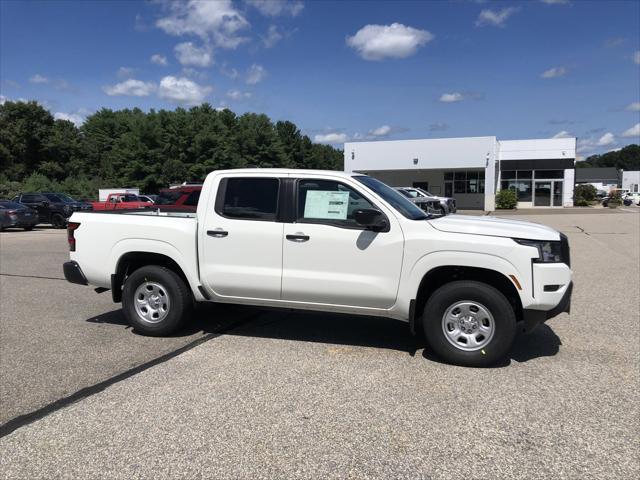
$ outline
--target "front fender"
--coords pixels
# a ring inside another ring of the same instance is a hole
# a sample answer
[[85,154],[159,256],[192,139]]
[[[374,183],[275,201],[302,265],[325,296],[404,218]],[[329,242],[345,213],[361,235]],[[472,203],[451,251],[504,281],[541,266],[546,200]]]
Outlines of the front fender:
[[522,285],[522,290],[516,288],[520,296],[523,306],[531,304],[531,300],[526,293],[531,275],[521,271],[513,264],[504,258],[492,254],[461,251],[437,251],[426,254],[418,259],[408,271],[401,289],[402,293],[400,297],[406,306],[407,319],[409,315],[409,302],[416,297],[421,283],[426,274],[436,268],[456,266],[463,267],[472,267],[492,270],[502,274],[510,281],[512,281],[510,275],[514,275]]

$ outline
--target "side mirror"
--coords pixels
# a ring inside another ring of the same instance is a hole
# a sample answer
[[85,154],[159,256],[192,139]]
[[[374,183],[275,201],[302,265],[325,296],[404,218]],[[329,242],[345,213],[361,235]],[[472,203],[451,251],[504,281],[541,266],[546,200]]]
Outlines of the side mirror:
[[358,209],[353,212],[353,219],[360,225],[375,231],[383,231],[388,230],[389,226],[386,216],[381,211],[374,209]]

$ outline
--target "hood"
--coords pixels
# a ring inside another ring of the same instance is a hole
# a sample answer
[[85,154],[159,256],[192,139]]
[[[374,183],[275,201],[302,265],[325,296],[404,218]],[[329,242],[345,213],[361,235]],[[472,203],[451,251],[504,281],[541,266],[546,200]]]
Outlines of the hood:
[[559,232],[547,226],[526,221],[510,220],[487,216],[473,216],[451,215],[429,221],[431,225],[438,230],[447,232],[517,238],[535,240],[560,240]]

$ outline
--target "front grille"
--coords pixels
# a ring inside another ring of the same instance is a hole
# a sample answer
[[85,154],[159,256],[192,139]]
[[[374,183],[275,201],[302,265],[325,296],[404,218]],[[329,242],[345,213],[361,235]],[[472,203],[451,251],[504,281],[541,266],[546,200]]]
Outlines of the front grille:
[[561,233],[560,232],[561,252],[561,256],[562,260],[567,266],[571,266],[570,255],[570,248],[567,236]]

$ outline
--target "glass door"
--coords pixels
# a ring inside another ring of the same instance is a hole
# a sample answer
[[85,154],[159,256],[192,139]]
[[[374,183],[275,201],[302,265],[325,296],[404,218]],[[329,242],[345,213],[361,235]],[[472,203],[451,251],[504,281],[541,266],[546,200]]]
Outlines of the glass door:
[[534,196],[534,206],[541,207],[547,207],[551,206],[552,181],[535,181]]
[[563,187],[563,181],[559,181],[555,180],[554,182],[553,180],[553,206],[556,207],[561,207],[562,205]]

